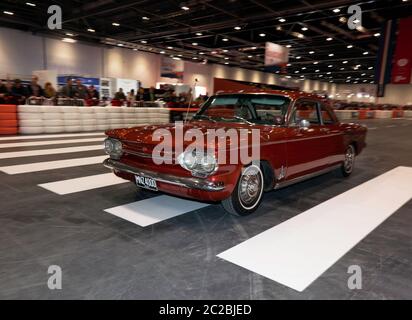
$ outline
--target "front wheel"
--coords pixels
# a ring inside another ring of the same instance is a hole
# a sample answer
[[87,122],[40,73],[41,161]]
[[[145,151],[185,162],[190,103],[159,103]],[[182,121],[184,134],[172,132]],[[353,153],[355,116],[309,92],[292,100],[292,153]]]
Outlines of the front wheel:
[[346,150],[345,155],[345,159],[341,167],[341,171],[343,176],[345,177],[349,177],[352,173],[354,169],[355,163],[356,152],[354,147],[353,145],[349,145]]
[[251,214],[257,210],[261,202],[264,189],[264,179],[262,171],[260,167],[256,165],[250,165],[244,169],[234,190],[230,197],[222,202],[222,205],[225,210],[230,213],[237,216],[246,216]]

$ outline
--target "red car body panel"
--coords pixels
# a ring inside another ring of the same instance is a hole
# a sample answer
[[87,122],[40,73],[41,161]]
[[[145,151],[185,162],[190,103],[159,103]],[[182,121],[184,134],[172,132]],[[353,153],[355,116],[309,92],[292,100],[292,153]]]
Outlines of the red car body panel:
[[[358,155],[366,145],[366,127],[356,124],[344,124],[339,122],[326,100],[318,96],[295,91],[251,91],[241,92],[245,94],[271,94],[289,97],[291,102],[287,116],[289,120],[292,107],[298,99],[307,99],[321,103],[330,111],[334,118],[334,123],[329,125],[317,125],[305,130],[295,126],[255,125],[240,123],[217,123],[206,121],[192,121],[184,125],[183,132],[195,127],[205,131],[213,128],[260,129],[260,159],[255,160],[265,161],[270,167],[273,173],[272,189],[279,183],[287,183],[341,164],[344,159],[345,150],[352,143]],[[123,143],[124,154],[119,161],[131,167],[157,173],[181,177],[192,178],[191,173],[183,168],[179,164],[163,165],[156,165],[150,157],[138,157],[135,152],[150,154],[158,141],[153,141],[153,132],[160,128],[168,129],[174,137],[175,133],[175,124],[154,126],[143,126],[127,129],[110,130],[105,133],[110,137],[119,140]],[[208,202],[217,202],[228,198],[234,190],[244,165],[227,164],[221,165],[215,173],[204,180],[224,186],[223,190],[215,191],[207,191],[170,184],[162,181],[157,183],[159,191],[178,196]],[[134,182],[134,174],[115,169],[114,173],[118,176]]]

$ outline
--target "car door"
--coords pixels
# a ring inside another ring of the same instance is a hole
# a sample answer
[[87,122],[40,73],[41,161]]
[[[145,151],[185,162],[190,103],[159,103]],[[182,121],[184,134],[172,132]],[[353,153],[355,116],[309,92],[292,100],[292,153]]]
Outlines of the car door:
[[[321,115],[319,109],[319,101],[308,99],[299,99],[294,104],[290,113],[287,138],[287,180],[289,180],[312,173],[327,167],[329,163],[329,156],[331,152],[330,148],[325,140],[327,133],[322,125]],[[303,127],[301,125],[303,119],[309,122],[309,127]]]
[[345,150],[343,138],[343,133],[340,128],[339,122],[336,116],[329,106],[322,102],[323,103],[319,103],[320,108],[321,120],[321,129],[325,135],[324,140],[328,147],[328,153],[329,151],[328,160],[328,164],[332,166],[333,165],[341,163],[344,159],[344,154]]

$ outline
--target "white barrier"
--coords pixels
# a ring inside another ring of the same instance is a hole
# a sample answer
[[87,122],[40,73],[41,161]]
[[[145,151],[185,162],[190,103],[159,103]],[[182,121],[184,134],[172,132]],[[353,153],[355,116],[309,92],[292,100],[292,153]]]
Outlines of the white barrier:
[[405,110],[404,113],[404,117],[407,118],[412,118],[412,110]]
[[378,119],[388,119],[392,118],[393,112],[394,111],[388,110],[377,110],[375,114],[375,117]]
[[18,108],[18,115],[19,119],[20,133],[25,134],[57,133],[68,132],[83,132],[102,131],[110,129],[125,128],[148,124],[160,124],[169,122],[170,113],[168,109],[160,108],[137,108],[115,107],[80,107],[58,106],[38,106],[20,105]]

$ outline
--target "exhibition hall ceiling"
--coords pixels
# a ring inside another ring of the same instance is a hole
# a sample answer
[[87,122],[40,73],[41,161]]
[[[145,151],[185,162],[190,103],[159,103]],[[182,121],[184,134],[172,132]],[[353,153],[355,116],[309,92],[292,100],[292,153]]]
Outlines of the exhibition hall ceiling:
[[[119,1],[111,0],[89,1],[37,1],[3,0],[0,5],[0,26],[10,27],[60,38],[70,42],[92,42],[107,46],[120,47],[166,55],[178,59],[201,63],[215,63],[241,67],[256,70],[264,70],[265,42],[273,42],[290,48],[290,63],[287,68],[287,75],[295,78],[324,80],[339,83],[371,83],[374,79],[374,71],[385,21],[412,15],[412,0],[382,0],[358,2],[341,0],[333,1],[303,0],[299,1],[283,0],[206,0],[184,1]],[[59,5],[63,13],[61,30],[50,30],[46,24],[50,16],[47,11],[50,5]],[[347,8],[353,4],[361,5],[362,13],[361,27],[354,30],[348,29],[348,20],[351,16]]]

